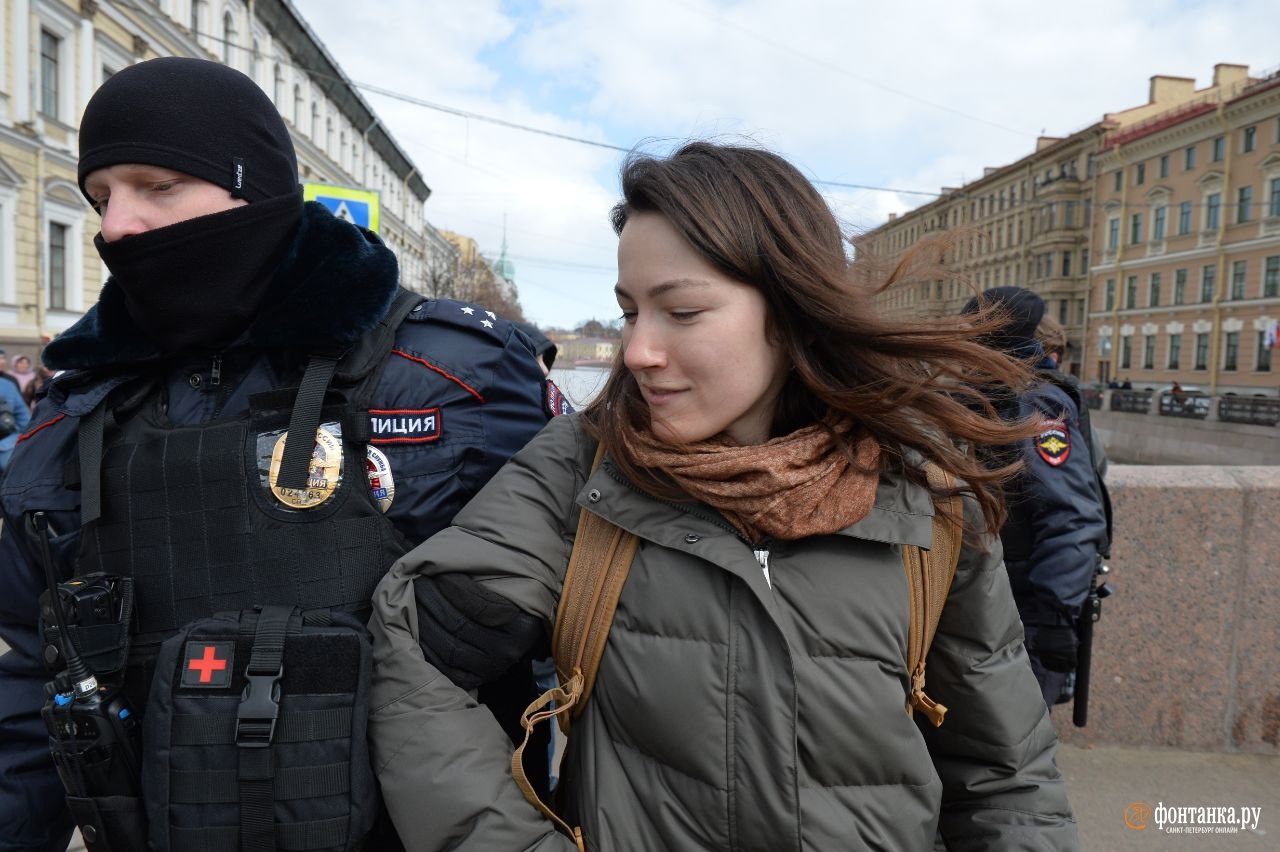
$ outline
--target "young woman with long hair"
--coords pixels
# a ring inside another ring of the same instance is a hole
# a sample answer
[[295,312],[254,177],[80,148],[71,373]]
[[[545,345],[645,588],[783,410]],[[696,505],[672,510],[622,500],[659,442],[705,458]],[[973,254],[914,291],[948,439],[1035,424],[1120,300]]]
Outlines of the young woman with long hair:
[[[783,158],[759,149],[699,142],[666,157],[632,156],[623,169],[623,199],[612,215],[619,238],[617,296],[624,318],[623,347],[602,395],[580,414],[556,418],[441,532],[398,562],[375,594],[372,746],[388,808],[408,848],[573,849],[573,842],[524,800],[510,773],[511,744],[491,716],[467,694],[549,638],[582,507],[639,538],[590,699],[571,731],[558,797],[563,813],[597,850],[928,850],[940,832],[950,849],[1072,849],[1077,843],[1065,787],[1053,761],[1056,739],[1028,664],[995,533],[1002,519],[1001,487],[1017,468],[989,469],[978,451],[1026,438],[1028,425],[1000,421],[980,389],[1026,382],[1027,368],[976,341],[999,317],[894,323],[876,315],[873,292],[907,274],[901,267],[873,287],[850,261],[837,221],[813,186]],[[951,709],[940,728],[906,710],[912,687],[907,662],[911,616],[901,548],[932,545],[934,501],[960,492],[965,541],[925,672],[929,696]],[[930,461],[960,482],[954,489],[930,487],[921,469]],[[598,443],[605,459],[591,469]]]

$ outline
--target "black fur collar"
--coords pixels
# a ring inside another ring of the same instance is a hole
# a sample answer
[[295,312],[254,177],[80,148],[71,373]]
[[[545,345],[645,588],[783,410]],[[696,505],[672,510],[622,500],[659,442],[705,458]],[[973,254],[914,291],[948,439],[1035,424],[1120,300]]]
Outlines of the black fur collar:
[[[378,323],[390,306],[397,290],[398,270],[396,258],[376,235],[334,217],[322,204],[307,202],[299,229],[277,271],[263,309],[251,325],[229,348],[287,348],[309,350],[345,348]],[[102,289],[98,302],[77,322],[48,345],[42,355],[45,365],[54,370],[85,370],[159,360],[165,355],[135,324],[126,311],[123,290],[110,278]]]

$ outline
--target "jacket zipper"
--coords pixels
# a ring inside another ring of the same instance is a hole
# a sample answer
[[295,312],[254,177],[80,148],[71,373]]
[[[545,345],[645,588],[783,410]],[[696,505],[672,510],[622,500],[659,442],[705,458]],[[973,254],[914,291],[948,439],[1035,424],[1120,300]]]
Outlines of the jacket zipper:
[[219,387],[221,383],[221,373],[222,359],[220,355],[215,355],[212,359],[210,378],[211,387]]

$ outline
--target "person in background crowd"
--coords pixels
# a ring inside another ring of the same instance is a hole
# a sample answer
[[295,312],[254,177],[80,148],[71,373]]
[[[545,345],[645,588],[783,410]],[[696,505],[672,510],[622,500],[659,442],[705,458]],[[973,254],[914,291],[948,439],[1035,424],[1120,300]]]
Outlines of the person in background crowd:
[[533,324],[524,322],[514,322],[515,326],[528,337],[534,348],[535,353],[545,373],[549,373],[554,364],[558,350],[556,344],[551,340]]
[[1024,626],[1027,652],[1047,706],[1063,700],[1071,672],[1075,671],[1077,646],[1076,622],[1091,586],[1097,561],[1108,548],[1106,512],[1089,445],[1088,428],[1082,429],[1080,399],[1046,356],[1035,336],[1046,310],[1042,298],[1028,289],[1008,286],[990,289],[968,301],[961,313],[978,316],[985,310],[997,310],[1004,319],[999,329],[980,338],[985,344],[1036,368],[1038,381],[1025,392],[1000,382],[986,388],[990,401],[1008,422],[1036,422],[1036,435],[1021,442],[981,453],[995,469],[1020,461],[1025,467],[1009,491],[1009,513],[1000,532],[1013,592]]
[[0,347],[0,379],[13,385],[21,391],[21,387],[17,378],[8,371],[8,362],[7,355],[4,349]]
[[[621,352],[603,392],[582,414],[557,418],[440,533],[400,560],[375,592],[372,745],[392,819],[412,849],[571,850],[576,845],[524,799],[511,775],[511,743],[466,692],[550,636],[582,506],[639,536],[639,548],[622,592],[592,695],[572,728],[557,796],[592,850],[932,849],[938,827],[951,850],[1076,849],[1076,833],[1062,778],[1054,764],[1055,737],[1023,650],[1022,632],[1000,556],[1001,485],[1014,471],[985,469],[960,447],[1015,442],[1030,430],[964,404],[983,401],[973,385],[994,378],[1017,386],[1030,378],[1024,366],[975,342],[970,327],[953,319],[903,324],[880,318],[854,279],[837,222],[820,195],[795,167],[766,150],[693,142],[664,158],[635,155],[623,167],[623,200],[612,213],[619,240],[616,295],[625,319]],[[906,659],[910,619],[900,546],[932,544],[933,492],[920,469],[926,459],[965,481],[960,521],[969,532],[927,665],[928,693],[952,708],[941,728],[907,712],[913,693]],[[469,599],[469,619],[441,619]],[[593,473],[592,458],[601,443],[606,457]]]
[[32,365],[31,360],[28,356],[20,354],[14,360],[14,368],[11,374],[17,381],[21,390],[25,393],[26,389],[35,378],[36,374],[32,369]]
[[21,434],[27,429],[30,421],[30,411],[16,381],[0,381],[0,416],[0,435],[0,477],[3,477],[8,468],[12,454]]
[[39,395],[53,375],[52,371],[42,365],[36,369],[33,379],[25,387],[23,391],[23,397],[30,409],[34,412]]
[[[37,626],[38,596],[46,588],[34,515],[41,512],[50,527],[53,571],[61,581],[96,571],[133,579],[133,638],[121,682],[134,713],[145,715],[157,646],[184,625],[212,614],[274,604],[367,617],[373,586],[398,556],[442,527],[548,419],[540,372],[525,338],[507,321],[472,304],[422,298],[400,287],[396,257],[377,236],[303,200],[292,139],[272,101],[250,77],[214,61],[165,57],[128,66],[108,79],[88,102],[80,129],[79,186],[102,220],[94,244],[111,274],[95,306],[44,349],[44,363],[60,371],[36,409],[36,426],[19,442],[0,492],[0,637],[12,647],[0,661],[0,848],[65,850],[73,825],[40,715],[49,679]],[[109,801],[77,800],[75,822],[100,826],[101,812],[136,817],[145,803],[114,795]],[[396,849],[395,838],[377,837],[366,848]],[[146,840],[132,837],[114,848],[143,848]],[[364,755],[363,736],[350,753]]]

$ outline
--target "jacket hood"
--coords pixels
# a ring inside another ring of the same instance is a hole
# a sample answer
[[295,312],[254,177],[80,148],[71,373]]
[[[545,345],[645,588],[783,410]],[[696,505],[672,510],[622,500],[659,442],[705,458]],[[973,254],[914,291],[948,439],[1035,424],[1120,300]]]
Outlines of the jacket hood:
[[[227,348],[346,348],[384,317],[396,293],[398,278],[397,258],[375,234],[337,218],[318,202],[308,202],[296,233],[272,280],[262,309],[241,336]],[[113,278],[105,283],[97,303],[77,322],[48,345],[41,356],[46,366],[56,370],[82,370],[153,361],[168,357],[133,321],[126,310],[123,290]]]

